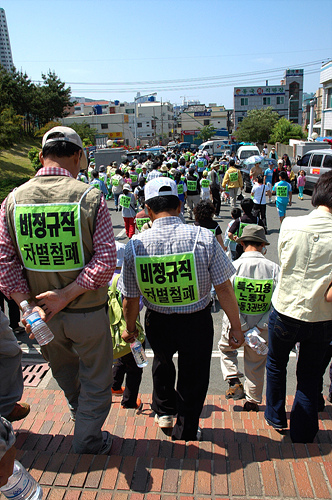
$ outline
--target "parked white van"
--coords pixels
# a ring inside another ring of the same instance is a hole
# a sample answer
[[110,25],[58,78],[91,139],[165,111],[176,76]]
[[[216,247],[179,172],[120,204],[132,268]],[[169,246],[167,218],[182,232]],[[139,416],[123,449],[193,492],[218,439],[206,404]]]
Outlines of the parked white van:
[[253,145],[248,145],[246,146],[240,146],[237,151],[236,155],[241,164],[245,159],[255,155],[260,156],[260,153],[259,148]]

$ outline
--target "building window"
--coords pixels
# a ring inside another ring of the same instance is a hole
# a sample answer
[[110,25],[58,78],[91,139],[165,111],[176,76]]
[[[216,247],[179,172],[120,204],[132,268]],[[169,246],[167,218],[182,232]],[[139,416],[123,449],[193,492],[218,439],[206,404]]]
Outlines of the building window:
[[101,125],[101,129],[108,129],[108,124],[106,123],[102,123]]
[[137,123],[137,127],[140,128],[142,128],[142,123]]
[[128,114],[134,114],[134,109],[127,109],[124,111]]
[[241,106],[247,106],[248,104],[248,98],[241,98]]
[[277,96],[277,105],[280,104],[284,104],[284,97],[282,96]]
[[204,121],[203,125],[206,126],[210,124],[210,120],[204,120]]
[[327,108],[332,108],[332,87],[327,89]]
[[243,117],[239,117],[238,119],[238,123],[242,122],[243,121]]
[[270,97],[263,97],[263,105],[270,105],[271,101]]

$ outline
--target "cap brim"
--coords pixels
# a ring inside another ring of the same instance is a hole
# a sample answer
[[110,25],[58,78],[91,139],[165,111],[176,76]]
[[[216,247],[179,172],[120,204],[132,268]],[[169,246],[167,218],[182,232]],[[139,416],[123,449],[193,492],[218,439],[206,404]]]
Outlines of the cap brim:
[[267,245],[271,245],[270,244],[267,240],[257,237],[243,236],[245,237],[241,237],[236,240],[236,243],[239,243],[247,241],[254,241],[259,243],[263,243]]

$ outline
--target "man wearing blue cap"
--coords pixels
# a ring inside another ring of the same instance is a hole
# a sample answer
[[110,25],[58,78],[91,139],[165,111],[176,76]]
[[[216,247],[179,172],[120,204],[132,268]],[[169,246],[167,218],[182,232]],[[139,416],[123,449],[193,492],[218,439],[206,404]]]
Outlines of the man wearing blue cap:
[[[145,188],[145,204],[152,223],[151,229],[134,236],[126,247],[123,266],[118,287],[123,295],[123,308],[127,328],[121,336],[129,343],[137,337],[136,320],[139,310],[140,293],[147,308],[145,319],[145,331],[154,354],[152,371],[153,385],[152,408],[155,412],[155,420],[161,428],[173,428],[173,416],[178,415],[171,438],[189,441],[200,439],[199,418],[208,388],[213,336],[213,325],[210,308],[212,282],[219,300],[231,323],[230,346],[239,347],[244,340],[240,324],[236,299],[229,279],[235,271],[213,234],[205,228],[183,224],[179,217],[181,205],[178,195],[176,183],[169,178],[161,177],[149,181]],[[177,388],[175,389],[176,372],[172,358],[178,351],[178,367]]]

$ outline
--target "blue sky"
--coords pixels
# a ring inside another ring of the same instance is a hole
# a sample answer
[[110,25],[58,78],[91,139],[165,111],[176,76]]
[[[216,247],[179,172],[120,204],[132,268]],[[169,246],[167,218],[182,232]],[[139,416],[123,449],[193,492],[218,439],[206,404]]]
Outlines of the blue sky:
[[41,80],[41,74],[51,69],[72,88],[72,95],[99,99],[115,99],[131,101],[138,90],[143,94],[158,91],[157,99],[169,100],[174,103],[181,103],[184,95],[187,99],[198,99],[203,103],[223,104],[228,108],[233,108],[233,86],[265,85],[265,80],[269,79],[269,84],[279,83],[285,68],[305,68],[304,92],[315,91],[319,85],[319,69],[322,62],[332,58],[332,43],[331,0],[310,1],[306,0],[150,0],[1,0],[0,7],[5,8],[14,62],[17,69],[25,71],[32,80]]

